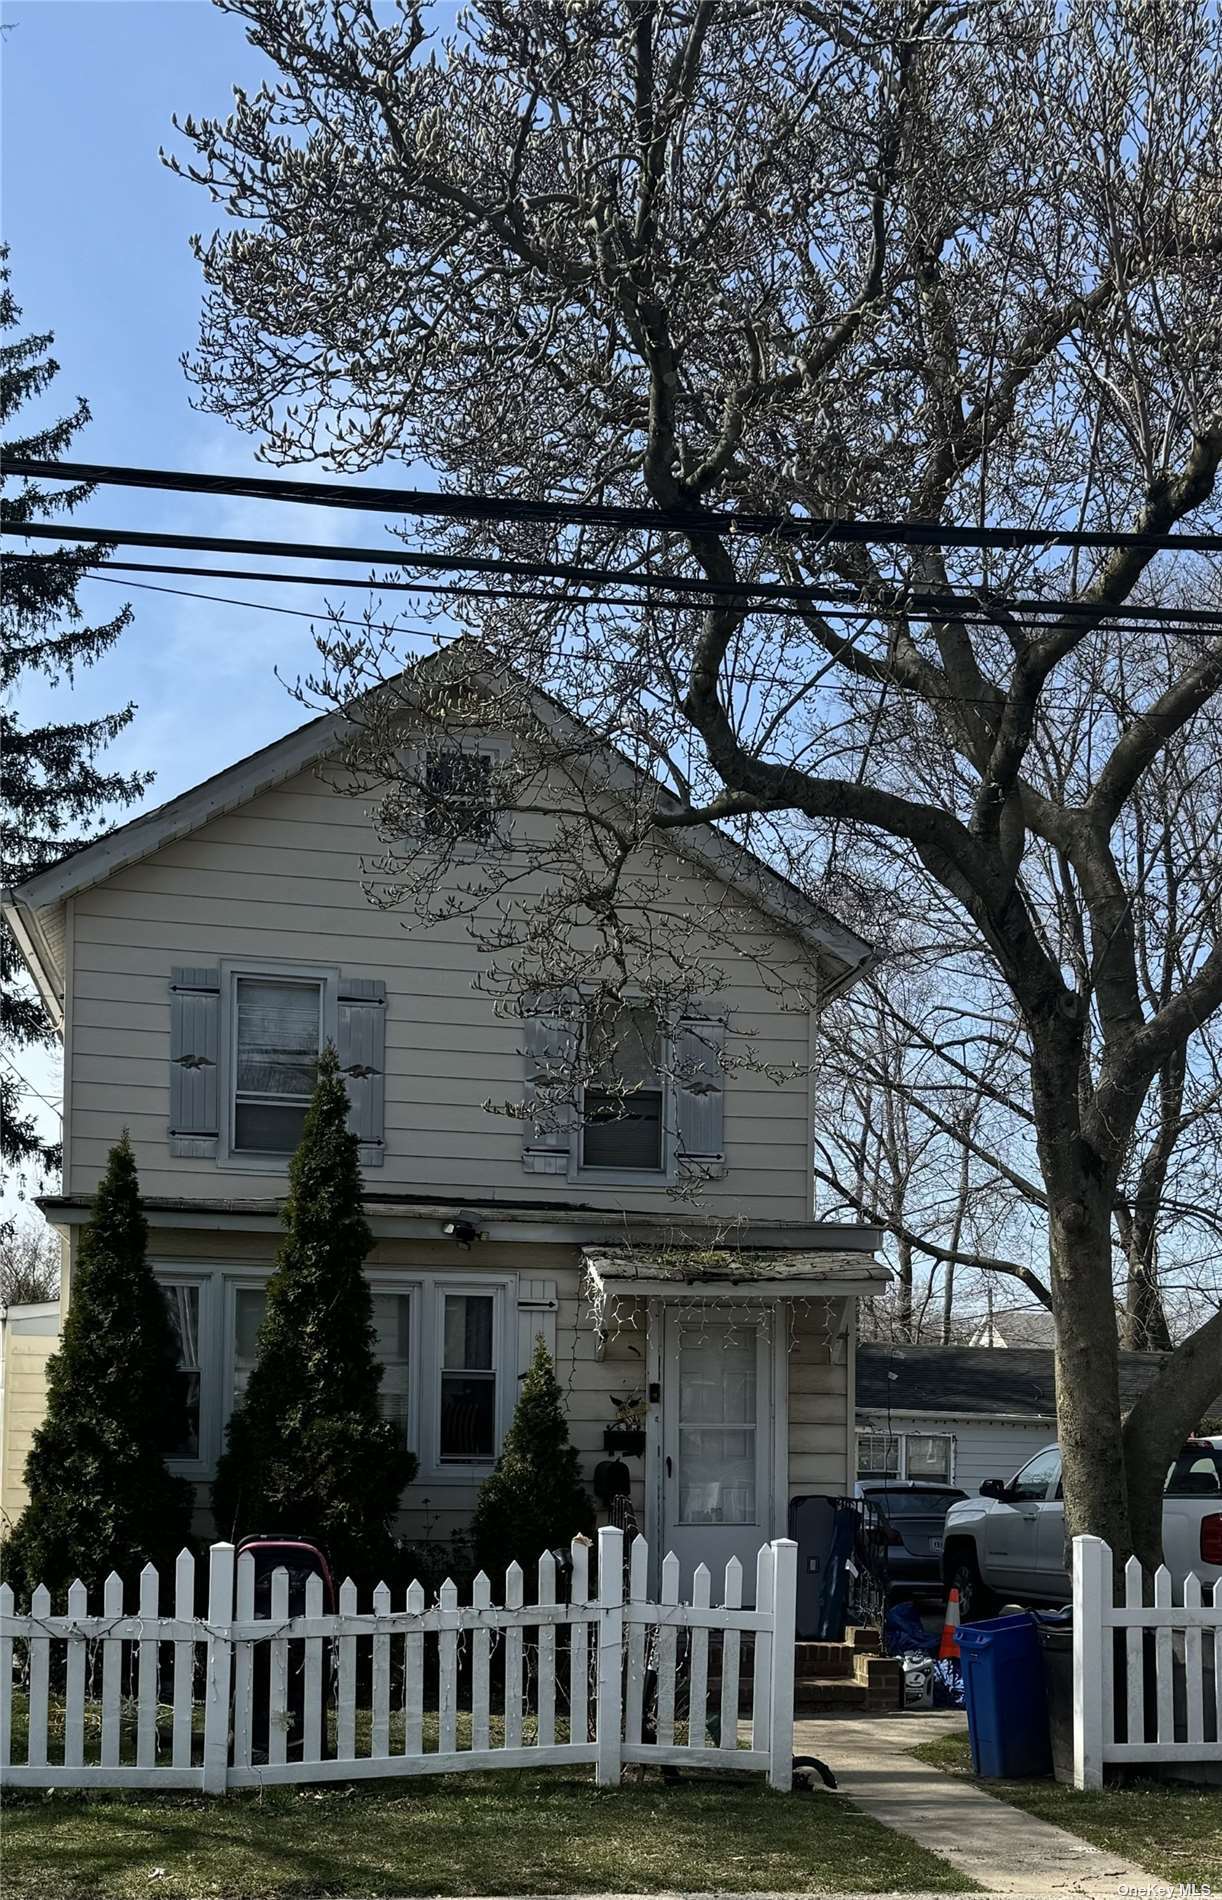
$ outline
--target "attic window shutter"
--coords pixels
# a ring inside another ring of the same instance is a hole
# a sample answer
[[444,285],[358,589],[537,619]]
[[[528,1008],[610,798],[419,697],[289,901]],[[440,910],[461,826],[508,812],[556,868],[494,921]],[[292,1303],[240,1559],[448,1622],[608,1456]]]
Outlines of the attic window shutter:
[[169,1143],[172,1155],[191,1158],[216,1158],[218,1148],[219,1116],[220,968],[176,965],[171,972],[170,1122]]
[[386,986],[382,980],[341,977],[337,994],[337,1055],[350,1100],[349,1126],[360,1142],[359,1157],[362,1167],[382,1166],[385,1154],[384,1130]]
[[[525,1097],[538,1099],[544,1111],[538,1121],[528,1120],[524,1123],[523,1164],[525,1171],[553,1175],[567,1175],[575,1120],[571,1093],[574,1089],[578,1038],[577,1018],[571,998],[563,991],[537,992],[524,999],[525,1063]],[[551,1092],[570,1091],[570,1099],[555,1101]]]
[[726,1076],[722,1064],[726,1030],[724,1022],[692,1011],[675,1026],[672,1057],[678,1161],[707,1165],[723,1164],[725,1159],[724,1114]]

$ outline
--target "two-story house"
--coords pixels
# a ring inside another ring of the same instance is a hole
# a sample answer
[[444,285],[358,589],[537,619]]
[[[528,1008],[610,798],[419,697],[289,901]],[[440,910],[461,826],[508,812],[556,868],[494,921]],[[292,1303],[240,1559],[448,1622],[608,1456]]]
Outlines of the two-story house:
[[[42,1207],[64,1240],[63,1307],[71,1300],[75,1244],[109,1147],[127,1126],[137,1155],[156,1268],[177,1327],[192,1422],[177,1465],[199,1485],[199,1529],[208,1529],[208,1482],[248,1374],[277,1243],[285,1181],[320,1047],[333,1040],[348,1080],[376,1244],[367,1264],[384,1373],[383,1399],[421,1460],[398,1527],[405,1535],[444,1535],[464,1521],[496,1456],[537,1334],[552,1348],[587,1476],[601,1459],[618,1400],[637,1400],[645,1418],[645,1451],[629,1459],[639,1516],[655,1550],[674,1548],[685,1571],[739,1553],[750,1577],[758,1543],[785,1531],[791,1496],[853,1488],[855,1302],[885,1281],[875,1229],[815,1222],[811,1195],[813,1013],[770,977],[790,960],[819,968],[825,997],[848,986],[868,963],[869,946],[715,829],[665,844],[668,908],[711,916],[720,890],[754,939],[719,991],[660,1023],[641,1009],[631,1023],[631,1114],[607,1113],[595,1063],[571,1114],[540,1122],[489,1112],[489,1099],[527,1101],[559,1033],[554,1012],[506,1014],[480,984],[478,950],[457,919],[405,930],[402,916],[369,903],[362,872],[374,843],[366,810],[326,768],[340,740],[335,717],[322,717],[7,892],[4,910],[64,1044],[64,1182]],[[628,763],[602,757],[601,796],[640,785]],[[675,1191],[693,1170],[701,1180],[694,1200]],[[560,1033],[581,1037],[571,1010]]]

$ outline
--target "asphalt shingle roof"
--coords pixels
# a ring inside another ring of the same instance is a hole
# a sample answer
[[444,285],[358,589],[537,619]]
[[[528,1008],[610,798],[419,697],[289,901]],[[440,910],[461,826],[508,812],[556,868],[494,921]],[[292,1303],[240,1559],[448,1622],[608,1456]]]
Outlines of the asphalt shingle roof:
[[[862,1410],[924,1411],[955,1415],[1023,1415],[1048,1419],[1055,1414],[1053,1355],[1050,1350],[895,1344],[860,1345],[857,1356],[856,1404]],[[1120,1353],[1121,1403],[1125,1410],[1133,1404],[1164,1362],[1161,1353]]]

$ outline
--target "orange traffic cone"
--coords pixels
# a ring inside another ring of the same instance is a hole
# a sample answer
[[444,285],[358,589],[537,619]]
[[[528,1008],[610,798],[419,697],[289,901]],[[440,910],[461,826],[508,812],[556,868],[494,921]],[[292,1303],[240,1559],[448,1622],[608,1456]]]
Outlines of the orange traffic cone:
[[951,1587],[949,1594],[945,1620],[942,1631],[937,1657],[939,1661],[960,1658],[960,1649],[958,1632],[960,1624],[959,1603],[959,1593],[957,1587]]

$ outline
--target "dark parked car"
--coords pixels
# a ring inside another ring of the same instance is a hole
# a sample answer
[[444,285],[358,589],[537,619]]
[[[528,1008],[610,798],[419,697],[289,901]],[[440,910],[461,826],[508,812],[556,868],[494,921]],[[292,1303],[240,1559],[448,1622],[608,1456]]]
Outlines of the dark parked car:
[[891,1480],[877,1483],[863,1482],[858,1487],[861,1496],[877,1511],[885,1527],[887,1544],[886,1553],[890,1587],[933,1596],[941,1595],[944,1524],[948,1508],[968,1495],[951,1484],[917,1480]]

